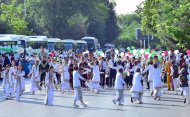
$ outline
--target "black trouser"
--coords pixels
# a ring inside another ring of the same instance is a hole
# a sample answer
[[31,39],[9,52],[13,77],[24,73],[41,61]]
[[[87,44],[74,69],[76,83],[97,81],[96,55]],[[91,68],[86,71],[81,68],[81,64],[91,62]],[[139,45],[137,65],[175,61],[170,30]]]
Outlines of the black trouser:
[[131,72],[129,78],[129,85],[132,86],[133,84],[132,85],[133,81],[133,74],[135,73]]
[[114,84],[116,76],[116,70],[114,69],[110,69],[109,82],[109,87],[115,86],[114,85]]
[[126,84],[126,85],[128,88],[131,84],[130,83],[130,77],[128,76],[126,76],[124,80]]
[[102,70],[100,71],[104,73],[100,75],[101,80],[100,78],[100,84],[103,88],[104,87],[105,81],[105,70]]
[[150,89],[150,86],[148,80],[147,83],[147,89]]
[[[85,83],[86,81],[82,80],[81,81],[81,85],[82,87],[86,87]],[[83,77],[87,80],[88,78],[88,74],[83,74],[82,77]]]
[[42,72],[44,73],[41,73],[40,80],[40,85],[42,88],[43,83],[45,88],[45,82],[46,72]]
[[60,84],[61,84],[61,80],[60,73],[59,75],[56,71],[57,83]]

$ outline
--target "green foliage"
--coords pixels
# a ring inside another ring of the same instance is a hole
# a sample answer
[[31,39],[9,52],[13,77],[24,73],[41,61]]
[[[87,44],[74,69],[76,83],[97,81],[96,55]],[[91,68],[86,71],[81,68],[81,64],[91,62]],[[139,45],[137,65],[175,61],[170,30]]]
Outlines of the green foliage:
[[11,32],[17,34],[24,34],[28,33],[27,30],[27,22],[25,21],[25,17],[23,15],[23,5],[21,4],[17,5],[16,2],[16,0],[13,0],[10,5],[5,4],[3,3],[1,4],[1,8],[0,21],[6,25],[8,25],[8,27],[11,27],[7,29],[10,30],[6,32]]
[[[129,14],[125,15],[122,15],[118,16],[118,24],[120,28],[120,32],[121,30],[118,41],[122,41],[120,42],[124,43],[124,48],[125,47],[132,46],[130,45],[137,46],[139,45],[137,40],[135,39],[135,35],[136,29],[141,27],[140,20],[141,22],[140,16],[139,18],[137,14]],[[125,43],[123,42],[127,42]]]
[[164,44],[168,49],[172,48],[176,49],[177,47],[185,49],[189,48],[190,40],[190,5],[189,0],[146,0],[144,3],[139,6],[138,13],[141,16],[142,20],[142,27],[145,32],[150,32],[161,40],[162,44]]

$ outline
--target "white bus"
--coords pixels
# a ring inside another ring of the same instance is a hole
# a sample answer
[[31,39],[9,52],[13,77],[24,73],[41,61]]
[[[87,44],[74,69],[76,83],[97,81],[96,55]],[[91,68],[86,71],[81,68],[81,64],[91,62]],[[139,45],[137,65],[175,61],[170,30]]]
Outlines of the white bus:
[[23,35],[8,34],[0,34],[0,46],[5,47],[6,46],[10,46],[12,48],[14,46],[25,48],[26,48],[26,41],[27,37]]
[[74,41],[76,42],[76,49],[78,49],[82,51],[87,51],[88,50],[88,46],[86,41],[82,40],[78,40]]
[[64,46],[64,50],[75,50],[75,46],[76,46],[75,40],[71,39],[65,39],[63,40],[62,41]]
[[45,47],[47,50],[48,44],[48,40],[47,36],[28,36],[27,45],[27,47],[32,47],[34,49],[39,49],[42,45],[44,49]]
[[107,44],[104,44],[104,49],[106,50],[110,49],[114,49],[115,48],[114,44],[109,43],[105,43]]
[[61,50],[62,51],[64,49],[64,45],[62,40],[58,38],[48,38],[48,50],[50,51],[57,50]]
[[88,46],[88,50],[91,51],[93,51],[99,48],[98,43],[99,45],[98,41],[99,40],[94,37],[83,37],[82,40],[86,41]]

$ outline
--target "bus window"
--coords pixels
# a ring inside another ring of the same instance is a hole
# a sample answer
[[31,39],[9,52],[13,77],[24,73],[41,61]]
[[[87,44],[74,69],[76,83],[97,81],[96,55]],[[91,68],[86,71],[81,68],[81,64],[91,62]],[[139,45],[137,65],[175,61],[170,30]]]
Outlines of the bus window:
[[72,43],[64,43],[64,48],[65,50],[69,50],[74,49],[74,44]]
[[63,50],[64,48],[63,43],[57,42],[55,48],[57,50]]

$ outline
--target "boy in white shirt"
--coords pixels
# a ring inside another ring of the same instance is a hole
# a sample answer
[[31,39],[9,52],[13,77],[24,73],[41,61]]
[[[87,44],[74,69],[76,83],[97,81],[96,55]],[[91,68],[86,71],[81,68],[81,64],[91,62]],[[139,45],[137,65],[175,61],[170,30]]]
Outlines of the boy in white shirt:
[[74,93],[75,91],[74,96],[74,102],[73,106],[78,107],[80,107],[76,104],[76,100],[77,102],[79,99],[84,107],[88,106],[84,103],[83,98],[81,86],[81,81],[79,80],[83,80],[86,81],[86,79],[81,76],[78,70],[78,66],[76,65],[74,66],[73,77],[73,81]]
[[126,84],[124,80],[122,74],[123,76],[123,70],[121,67],[118,71],[118,73],[117,73],[114,87],[116,91],[116,96],[114,100],[113,99],[113,103],[116,105],[117,103],[118,106],[122,106],[124,104],[122,104],[124,101],[124,92],[123,94],[124,89],[124,85]]

